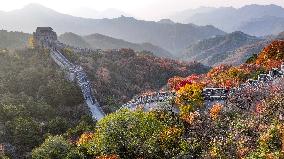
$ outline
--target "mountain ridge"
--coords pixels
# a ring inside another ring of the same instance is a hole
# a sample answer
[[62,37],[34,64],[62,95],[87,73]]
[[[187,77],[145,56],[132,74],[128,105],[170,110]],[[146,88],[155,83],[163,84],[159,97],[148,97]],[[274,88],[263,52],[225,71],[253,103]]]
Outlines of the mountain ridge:
[[[201,8],[193,10],[194,14],[184,15],[180,14],[183,18],[175,18],[175,16],[171,17],[179,21],[182,19],[182,23],[193,23],[199,25],[213,25],[227,32],[232,32],[238,30],[242,31],[248,34],[259,36],[267,35],[272,34],[277,34],[283,30],[277,28],[279,23],[273,23],[269,26],[273,31],[266,30],[262,30],[262,25],[256,24],[252,25],[253,32],[248,29],[244,29],[244,27],[253,22],[254,19],[265,18],[265,21],[269,21],[269,17],[280,18],[284,18],[284,8],[273,4],[269,5],[261,5],[253,4],[251,5],[246,5],[240,8],[227,7],[213,8],[209,8],[205,9],[205,11]],[[281,25],[284,25],[284,22],[281,22]],[[268,22],[263,22],[264,25]]]
[[96,33],[84,36],[81,36],[70,32],[68,33],[64,33],[59,36],[59,40],[64,43],[72,46],[84,48],[101,49],[103,50],[114,49],[128,48],[132,49],[136,51],[148,51],[152,53],[157,56],[162,57],[173,58],[173,55],[169,52],[164,49],[149,43],[145,43],[139,44],[128,42],[122,39],[118,39]]

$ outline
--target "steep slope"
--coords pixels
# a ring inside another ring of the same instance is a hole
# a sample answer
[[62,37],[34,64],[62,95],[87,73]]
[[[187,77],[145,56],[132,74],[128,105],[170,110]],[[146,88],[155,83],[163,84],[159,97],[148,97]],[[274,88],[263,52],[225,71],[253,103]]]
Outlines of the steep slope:
[[204,40],[192,45],[184,51],[185,56],[188,60],[195,61],[199,61],[203,63],[204,64],[209,65],[211,66],[221,62],[230,56],[234,54],[236,50],[247,45],[256,44],[254,43],[259,42],[263,40],[253,36],[250,36],[241,32],[233,32],[233,33],[222,36],[218,36]]
[[167,51],[157,46],[155,46],[149,43],[138,44],[125,41],[121,39],[117,39],[107,36],[100,34],[92,34],[87,36],[83,36],[83,37],[73,33],[65,33],[59,36],[59,40],[64,43],[72,46],[84,48],[101,49],[105,50],[112,49],[130,48],[136,51],[147,51],[151,52],[155,55],[161,57],[168,57],[172,58],[173,56]]
[[32,4],[22,9],[4,13],[5,14],[0,14],[0,20],[4,28],[10,30],[21,30],[27,32],[33,32],[37,26],[50,26],[55,29],[58,33],[71,32],[82,35],[86,35],[94,33],[97,33],[120,39],[123,39],[130,42],[139,43],[148,42],[163,48],[171,52],[175,53],[185,48],[188,44],[216,35],[223,35],[224,32],[212,26],[198,26],[191,24],[163,24],[155,22],[138,20],[130,17],[123,17],[112,19],[93,19],[81,18],[59,13],[39,5]]
[[[199,25],[213,25],[223,30],[228,32],[232,32],[238,30],[242,31],[249,34],[256,35],[267,35],[273,33],[278,33],[277,24],[279,24],[280,20],[275,20],[284,17],[284,8],[276,5],[248,5],[238,9],[231,7],[212,8],[204,9],[201,8],[196,10],[190,14],[189,13],[186,19],[183,14],[183,22],[188,23],[193,23]],[[255,19],[261,19],[262,22],[256,24]],[[270,25],[271,30],[267,29]],[[283,26],[283,22],[281,20],[281,25]],[[178,17],[176,20],[180,20]]]

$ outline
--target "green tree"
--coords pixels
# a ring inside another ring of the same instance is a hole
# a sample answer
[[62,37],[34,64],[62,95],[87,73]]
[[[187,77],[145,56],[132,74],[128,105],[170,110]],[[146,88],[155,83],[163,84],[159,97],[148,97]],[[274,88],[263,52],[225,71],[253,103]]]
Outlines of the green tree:
[[32,151],[32,158],[35,159],[77,159],[84,158],[84,156],[71,144],[67,141],[61,136],[49,136],[41,146],[37,148]]
[[62,134],[66,132],[69,126],[67,121],[66,120],[66,119],[59,117],[57,117],[49,121],[47,125],[48,133],[49,133],[53,135],[58,135]]
[[130,112],[126,110],[121,111],[110,115],[106,117],[97,123],[97,127],[95,135],[92,141],[86,145],[89,152],[95,156],[107,155],[116,154],[123,158],[148,157],[150,158],[156,156],[159,150],[158,143],[158,134],[162,131],[164,127],[161,122],[157,120],[153,114],[141,112]]
[[146,112],[138,111],[132,112],[128,110],[121,110],[121,111],[111,114],[107,116],[97,123],[97,128],[93,136],[87,135],[82,135],[78,143],[79,146],[88,150],[88,153],[94,156],[113,155],[117,155],[122,158],[165,158],[172,157],[178,154],[182,151],[182,145],[184,148],[184,142],[182,142],[181,136],[184,129],[174,126],[167,125],[165,121],[160,121],[156,114],[152,112]]
[[41,135],[41,131],[40,127],[38,123],[29,118],[18,117],[13,120],[14,121],[8,122],[7,130],[13,145],[17,145],[17,149],[18,153],[23,155],[26,151],[27,152],[39,144],[42,140]]

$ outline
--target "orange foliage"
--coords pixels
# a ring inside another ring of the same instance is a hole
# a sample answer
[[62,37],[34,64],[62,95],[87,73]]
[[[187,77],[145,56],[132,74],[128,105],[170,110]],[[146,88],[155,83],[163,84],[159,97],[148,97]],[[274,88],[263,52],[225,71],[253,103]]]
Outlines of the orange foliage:
[[274,67],[280,67],[281,64],[284,59],[284,41],[280,40],[276,40],[278,41],[273,41],[272,43],[262,50],[262,51],[258,56],[255,63],[258,65],[261,65],[265,67],[266,69],[270,69]]
[[194,124],[197,119],[198,121],[198,119],[200,115],[198,112],[189,112],[191,113],[186,113],[181,115],[181,119],[190,124]]
[[256,104],[256,109],[255,107],[256,111],[255,109],[256,114],[260,114],[265,111],[265,107],[264,107],[263,103],[259,102],[261,103]]
[[218,117],[223,107],[223,105],[219,103],[215,104],[214,104],[210,110],[210,116],[212,120],[216,120]]
[[77,143],[78,147],[79,146],[83,145],[87,143],[93,139],[93,135],[95,134],[88,132],[84,132],[86,133],[83,133]]
[[199,83],[203,81],[201,81],[201,76],[199,75],[194,74],[192,75],[191,75],[185,78],[179,77],[175,77],[171,78],[168,80],[168,84],[169,88],[171,88],[173,90],[177,91],[181,88],[185,86],[187,84]]
[[211,78],[220,74],[221,73],[226,71],[230,68],[232,67],[228,65],[220,65],[218,66],[213,68],[207,73],[207,77]]

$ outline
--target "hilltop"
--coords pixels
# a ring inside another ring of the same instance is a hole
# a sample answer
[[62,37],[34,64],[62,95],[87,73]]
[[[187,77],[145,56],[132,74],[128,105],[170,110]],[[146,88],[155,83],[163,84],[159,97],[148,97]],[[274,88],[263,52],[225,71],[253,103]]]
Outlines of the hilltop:
[[72,46],[84,48],[101,49],[103,50],[112,49],[130,48],[136,51],[147,51],[151,52],[155,55],[161,57],[173,57],[173,55],[167,51],[157,46],[153,45],[149,43],[145,43],[139,44],[128,42],[124,40],[120,39],[116,39],[111,37],[100,34],[93,34],[85,36],[81,36],[73,33],[65,33],[59,36],[59,40],[64,43]]

